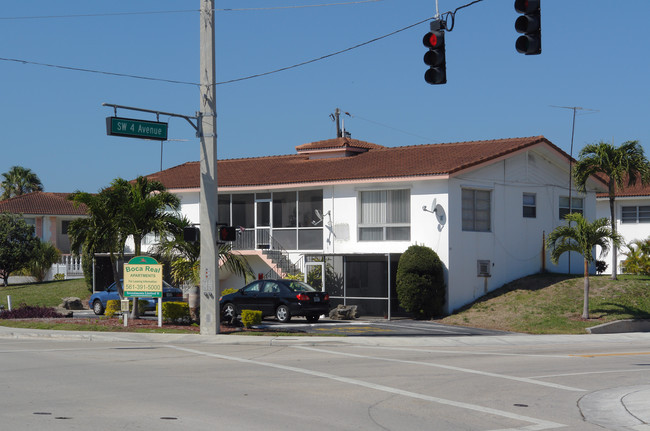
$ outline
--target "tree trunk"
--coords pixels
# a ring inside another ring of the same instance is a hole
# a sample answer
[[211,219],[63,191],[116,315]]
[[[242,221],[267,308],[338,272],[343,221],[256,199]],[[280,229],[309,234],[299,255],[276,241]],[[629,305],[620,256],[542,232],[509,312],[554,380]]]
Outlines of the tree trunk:
[[590,286],[589,281],[589,275],[588,271],[589,263],[586,258],[584,261],[584,292],[583,309],[582,318],[587,319],[589,318],[589,290]]
[[[610,183],[610,195],[609,202],[610,206],[611,228],[613,233],[616,233],[615,202],[614,204],[615,200],[613,193],[612,186]],[[616,245],[612,243],[612,271],[611,280],[617,280],[617,249]]]

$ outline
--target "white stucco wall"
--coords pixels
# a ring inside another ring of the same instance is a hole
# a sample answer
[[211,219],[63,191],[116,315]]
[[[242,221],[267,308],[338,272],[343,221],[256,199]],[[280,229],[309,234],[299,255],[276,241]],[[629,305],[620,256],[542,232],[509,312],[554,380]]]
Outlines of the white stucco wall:
[[[452,312],[489,292],[515,279],[541,271],[543,267],[552,272],[568,272],[569,256],[564,254],[558,265],[552,265],[548,254],[543,248],[543,238],[562,222],[559,218],[559,196],[568,196],[568,166],[563,166],[546,152],[529,151],[452,178],[449,183],[449,240],[450,246],[448,283],[449,289],[447,311]],[[462,231],[462,188],[491,190],[491,232]],[[536,218],[523,218],[523,193],[534,193],[536,197]],[[584,214],[589,220],[595,217],[595,194],[591,191],[585,198]],[[571,253],[571,273],[583,272],[582,258],[575,253]],[[478,260],[490,261],[490,277],[478,276]],[[574,190],[572,196],[580,196]]]
[[[617,232],[623,236],[623,243],[627,244],[635,240],[644,240],[650,238],[650,223],[639,222],[635,223],[621,223],[622,206],[650,206],[650,197],[617,197],[615,200],[615,215]],[[610,219],[610,207],[608,198],[598,198],[596,204],[596,214],[597,218],[605,218]],[[619,250],[617,255],[618,267],[619,272],[621,272],[621,264],[626,258],[625,254],[628,250],[624,244]],[[612,259],[610,255],[602,260],[607,261],[608,267],[606,273],[611,274]]]

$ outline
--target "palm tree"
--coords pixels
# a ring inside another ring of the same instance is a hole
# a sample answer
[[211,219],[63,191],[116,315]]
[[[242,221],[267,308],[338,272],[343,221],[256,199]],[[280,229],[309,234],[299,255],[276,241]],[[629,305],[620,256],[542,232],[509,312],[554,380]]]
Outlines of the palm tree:
[[605,217],[598,219],[591,223],[578,213],[569,213],[565,217],[569,224],[556,227],[547,237],[547,247],[551,252],[551,261],[556,265],[563,253],[572,251],[580,253],[584,259],[584,300],[582,318],[589,319],[589,264],[594,261],[593,250],[596,245],[601,247],[601,256],[608,252],[611,240],[615,248],[621,244],[621,237],[608,227],[608,221]]
[[[170,219],[170,224],[168,230],[170,235],[162,238],[160,245],[155,248],[154,254],[160,256],[164,259],[172,261],[172,274],[175,283],[182,283],[187,281],[191,281],[198,286],[198,269],[200,261],[200,242],[186,241],[183,237],[184,228],[191,226],[191,222],[183,216],[182,218]],[[240,254],[233,251],[230,245],[226,244],[219,244],[218,251],[220,265],[232,273],[239,276],[244,277],[245,281],[249,277],[253,278],[254,274],[252,269],[244,257]]]
[[[136,257],[141,255],[141,245],[143,237],[150,232],[154,232],[164,236],[167,231],[169,217],[175,216],[168,210],[177,211],[180,207],[180,199],[175,195],[168,192],[163,184],[157,181],[151,181],[141,176],[131,182],[118,178],[111,183],[111,190],[118,196],[122,204],[118,222],[121,230],[128,236],[133,236]],[[131,317],[139,318],[138,301],[135,297]]]
[[[613,233],[617,233],[615,211],[615,191],[624,187],[627,179],[627,186],[633,186],[639,178],[643,185],[650,183],[650,162],[646,159],[643,149],[638,141],[627,141],[617,148],[607,142],[602,142],[585,146],[579,153],[579,159],[575,164],[573,173],[577,188],[580,192],[585,192],[587,180],[593,174],[603,174],[607,176],[611,223],[611,229]],[[612,247],[612,280],[617,279],[617,247]]]
[[97,194],[93,194],[77,191],[70,195],[69,199],[73,201],[76,207],[83,204],[87,207],[89,217],[76,219],[70,223],[68,232],[71,242],[71,249],[75,251],[83,249],[85,255],[92,255],[96,252],[108,252],[114,279],[120,298],[123,299],[123,291],[119,269],[119,261],[123,260],[126,235],[119,225],[121,218],[119,213],[122,203],[119,196],[110,188],[104,188]]
[[33,172],[30,169],[19,166],[12,166],[9,171],[2,174],[4,179],[0,184],[3,190],[0,200],[4,200],[13,197],[18,196],[36,191],[43,191],[43,186],[38,176]]

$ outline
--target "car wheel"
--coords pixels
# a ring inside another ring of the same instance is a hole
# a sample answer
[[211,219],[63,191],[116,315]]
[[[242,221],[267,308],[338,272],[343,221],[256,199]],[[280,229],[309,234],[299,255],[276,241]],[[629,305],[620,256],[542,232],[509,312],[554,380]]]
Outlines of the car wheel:
[[237,312],[236,306],[232,303],[226,303],[223,308],[222,311],[222,317],[221,315],[222,320],[227,320],[231,321],[236,318],[238,313]]
[[276,310],[275,314],[276,318],[279,322],[284,323],[289,322],[291,318],[291,315],[288,306],[284,305],[280,305]]
[[320,317],[320,315],[318,314],[309,314],[311,315],[307,315],[306,318],[307,322],[312,323],[314,323],[318,321]]
[[105,309],[100,300],[99,301],[98,299],[93,302],[93,310],[96,315],[100,315],[104,314]]

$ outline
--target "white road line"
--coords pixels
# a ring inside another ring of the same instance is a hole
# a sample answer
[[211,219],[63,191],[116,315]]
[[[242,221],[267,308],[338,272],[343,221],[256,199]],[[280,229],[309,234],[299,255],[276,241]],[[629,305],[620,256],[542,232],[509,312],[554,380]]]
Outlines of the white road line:
[[202,351],[170,345],[165,347],[196,354],[226,360],[279,369],[323,378],[380,391],[436,403],[493,415],[515,420],[531,423],[529,426],[498,431],[539,431],[558,428],[567,426],[562,424],[530,417],[472,404],[454,401],[426,395],[377,384],[370,383],[364,381],[306,369],[260,361],[247,359]]
[[564,390],[578,392],[586,392],[586,390],[547,382],[540,381],[528,378],[511,376],[500,374],[492,373],[469,369],[426,362],[403,360],[347,353],[332,351],[328,350],[302,346],[292,346],[293,348],[297,348],[307,350],[344,356],[377,360],[392,362],[412,364],[439,368],[451,370],[459,372],[475,374],[484,376],[516,381],[531,384],[549,387]]
[[355,348],[366,349],[377,349],[402,351],[412,351],[428,353],[448,353],[452,354],[475,355],[511,356],[520,357],[531,357],[554,358],[574,359],[575,357],[568,355],[556,355],[534,354],[503,353],[495,352],[473,351],[440,350],[430,350],[418,348],[394,347],[372,346],[368,346],[356,345]]

